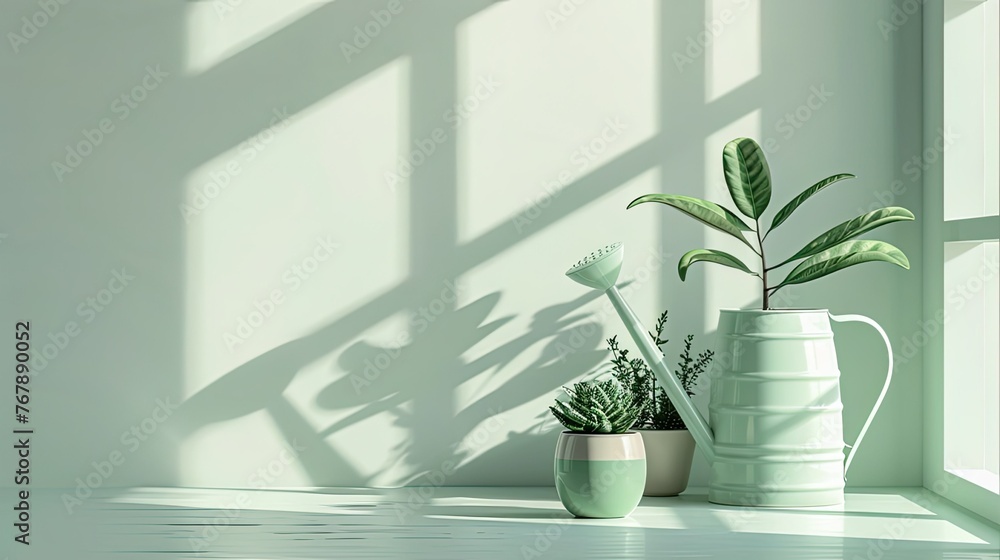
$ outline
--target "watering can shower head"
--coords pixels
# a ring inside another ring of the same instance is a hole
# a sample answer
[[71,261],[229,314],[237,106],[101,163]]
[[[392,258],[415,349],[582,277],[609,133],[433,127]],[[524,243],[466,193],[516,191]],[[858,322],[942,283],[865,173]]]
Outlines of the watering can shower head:
[[614,286],[617,281],[622,265],[624,254],[623,242],[616,242],[594,251],[579,261],[566,272],[566,276],[579,283],[592,288],[605,291]]

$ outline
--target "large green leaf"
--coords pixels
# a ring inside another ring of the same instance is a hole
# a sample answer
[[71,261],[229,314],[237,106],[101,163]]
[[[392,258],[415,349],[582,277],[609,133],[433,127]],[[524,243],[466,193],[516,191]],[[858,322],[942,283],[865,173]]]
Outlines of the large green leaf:
[[768,206],[771,194],[771,184],[769,168],[762,149],[754,140],[747,138],[737,138],[726,145],[723,152],[723,166],[727,185],[732,198],[738,209],[745,215],[756,220]]
[[883,261],[896,265],[909,270],[909,261],[903,252],[889,243],[872,240],[846,241],[807,259],[794,268],[788,275],[774,290],[786,285],[799,284],[811,281],[848,267],[867,262]]
[[909,210],[899,207],[887,207],[870,212],[844,222],[822,234],[808,243],[794,255],[776,266],[781,266],[790,262],[816,254],[849,239],[851,239],[880,226],[899,221],[909,221],[915,218]]
[[855,178],[853,174],[845,173],[828,177],[820,181],[808,188],[789,202],[777,212],[768,231],[773,230],[790,217],[794,210],[809,198],[831,184],[844,179]]
[[664,194],[648,194],[640,197],[632,201],[627,208],[631,208],[636,205],[648,202],[656,202],[668,205],[677,209],[711,227],[729,234],[739,239],[748,246],[752,247],[743,235],[742,231],[754,231],[731,211],[712,202],[688,196]]
[[686,280],[686,273],[691,264],[698,262],[710,262],[738,269],[751,274],[756,274],[751,270],[738,258],[722,251],[707,249],[697,249],[689,251],[683,255],[678,264],[678,272],[682,281]]

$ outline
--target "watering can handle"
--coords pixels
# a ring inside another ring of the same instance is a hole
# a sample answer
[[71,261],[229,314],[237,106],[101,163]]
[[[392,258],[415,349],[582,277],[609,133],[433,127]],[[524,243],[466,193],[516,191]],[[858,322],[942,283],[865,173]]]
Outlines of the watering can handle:
[[865,316],[856,314],[842,315],[835,315],[828,312],[831,319],[838,322],[862,322],[871,326],[877,330],[883,339],[887,349],[888,355],[888,369],[884,385],[871,411],[847,457],[844,471],[846,480],[846,474],[851,464],[852,460],[881,405],[884,399],[890,384],[894,367],[893,355],[889,338],[880,325],[873,320]]

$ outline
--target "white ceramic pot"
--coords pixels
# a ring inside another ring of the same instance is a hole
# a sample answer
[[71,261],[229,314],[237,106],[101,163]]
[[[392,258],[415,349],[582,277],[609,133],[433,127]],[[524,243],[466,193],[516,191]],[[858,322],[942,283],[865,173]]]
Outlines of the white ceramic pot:
[[640,430],[646,454],[647,466],[644,496],[676,496],[685,490],[688,484],[695,447],[695,441],[688,430]]

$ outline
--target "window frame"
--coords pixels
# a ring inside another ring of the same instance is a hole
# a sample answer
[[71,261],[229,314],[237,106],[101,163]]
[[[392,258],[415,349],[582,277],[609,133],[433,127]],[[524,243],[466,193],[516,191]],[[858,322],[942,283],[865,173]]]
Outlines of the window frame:
[[[944,335],[930,338],[923,352],[924,376],[924,487],[995,523],[1000,524],[1000,495],[949,472],[944,464],[945,450],[944,442],[945,424],[944,408],[945,372]],[[945,308],[944,258],[946,242],[996,240],[1000,235],[1000,216],[991,216],[944,220],[946,157],[940,165],[930,166],[923,175],[923,270],[924,290],[923,317],[934,317]],[[923,146],[932,145],[939,131],[945,128],[944,68],[945,8],[942,2],[923,2],[923,49],[924,111]]]

